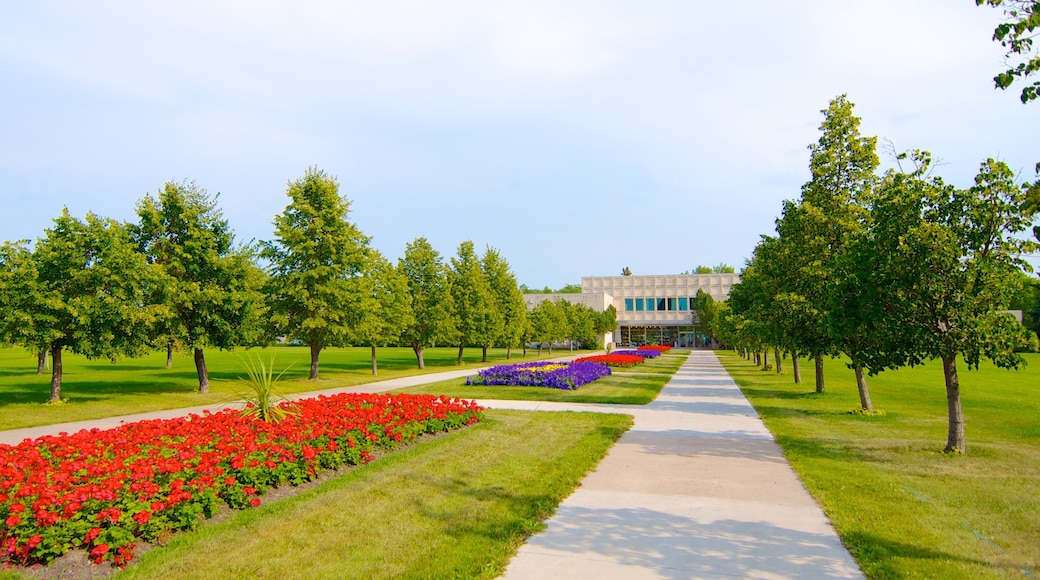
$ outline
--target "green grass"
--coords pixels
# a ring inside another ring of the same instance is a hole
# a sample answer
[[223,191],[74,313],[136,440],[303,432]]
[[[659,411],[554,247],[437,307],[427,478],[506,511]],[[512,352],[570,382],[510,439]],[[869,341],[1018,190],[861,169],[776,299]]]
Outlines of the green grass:
[[876,417],[849,413],[859,407],[853,374],[840,360],[825,361],[826,393],[815,394],[813,364],[802,364],[803,384],[793,385],[788,360],[783,374],[762,371],[732,353],[722,352],[718,355],[773,432],[797,472],[832,521],[845,544],[869,578],[1017,578],[1040,575],[1040,355],[1025,355],[1030,364],[1024,370],[1009,371],[985,365],[978,372],[959,367],[969,452],[963,456],[941,454],[946,438],[946,400],[941,366],[937,363],[885,373],[868,379],[874,407],[886,413]]
[[[306,347],[274,347],[230,352],[207,348],[206,357],[211,383],[209,395],[199,394],[197,377],[190,353],[176,354],[172,368],[166,369],[165,353],[156,353],[136,359],[124,359],[114,363],[104,360],[88,360],[81,356],[64,353],[62,398],[68,401],[65,405],[46,405],[50,392],[50,371],[37,376],[35,354],[20,348],[0,348],[0,430],[99,418],[225,402],[238,399],[244,388],[237,380],[246,376],[244,358],[259,351],[265,359],[274,351],[276,373],[289,367],[278,387],[279,391],[286,394],[355,385],[409,375],[482,367],[480,349],[466,349],[463,366],[455,366],[457,348],[426,349],[425,355],[426,371],[419,371],[411,348],[378,348],[379,376],[371,375],[370,350],[366,348],[327,348],[321,354],[318,381],[308,380],[309,352]],[[490,349],[488,365],[506,362],[504,349]],[[523,360],[515,349],[511,361],[538,359],[533,350]],[[567,356],[568,352],[554,351],[554,357]]]
[[177,537],[167,546],[151,551],[117,578],[493,578],[500,574],[508,560],[527,537],[543,528],[542,523],[631,424],[630,416],[581,413],[544,413],[488,411],[484,422],[438,439],[426,441],[331,479],[299,495],[239,513],[229,519]]
[[596,403],[645,405],[653,400],[686,358],[687,354],[669,354],[653,359],[631,368],[613,370],[616,374],[596,380],[573,391],[541,387],[499,386],[465,385],[465,379],[443,381],[393,391],[400,393],[418,393],[439,394],[468,399],[531,400],[578,403]]

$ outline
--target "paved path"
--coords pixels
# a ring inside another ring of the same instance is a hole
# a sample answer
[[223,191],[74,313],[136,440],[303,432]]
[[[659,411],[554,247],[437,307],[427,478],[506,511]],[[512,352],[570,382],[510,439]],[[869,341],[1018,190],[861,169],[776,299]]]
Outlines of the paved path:
[[503,401],[480,401],[492,408],[625,412],[635,415],[635,423],[548,522],[546,529],[529,540],[507,567],[504,580],[591,579],[768,578],[863,578],[861,573],[822,512],[792,470],[764,424],[712,352],[694,351],[654,402],[644,407]]

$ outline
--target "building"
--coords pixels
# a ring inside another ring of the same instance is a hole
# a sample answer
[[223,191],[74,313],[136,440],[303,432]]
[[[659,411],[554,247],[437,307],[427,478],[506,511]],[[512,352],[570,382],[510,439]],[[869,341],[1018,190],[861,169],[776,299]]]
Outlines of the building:
[[605,337],[606,341],[622,347],[646,344],[666,344],[681,347],[705,346],[707,338],[699,329],[691,307],[698,290],[703,290],[718,302],[727,299],[731,287],[739,282],[739,274],[701,274],[697,275],[621,276],[582,277],[581,294],[524,294],[529,309],[546,300],[566,300],[572,303],[582,304],[601,312],[612,304],[617,312],[618,328],[612,337]]

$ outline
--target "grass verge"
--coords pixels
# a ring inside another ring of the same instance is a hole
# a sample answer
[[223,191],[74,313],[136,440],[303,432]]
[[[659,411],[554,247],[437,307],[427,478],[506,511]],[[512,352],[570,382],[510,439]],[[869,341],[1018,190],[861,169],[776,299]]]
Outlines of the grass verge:
[[764,371],[731,353],[719,352],[719,357],[765,421],[804,483],[826,512],[843,541],[869,578],[999,578],[1036,576],[1040,571],[1040,397],[1036,397],[1040,376],[1040,355],[1026,355],[1031,365],[1017,372],[985,365],[978,371],[960,371],[968,439],[968,454],[960,456],[942,454],[946,432],[946,405],[941,366],[937,363],[889,372],[868,379],[873,403],[885,415],[867,416],[850,413],[859,406],[853,375],[839,360],[826,361],[826,393],[815,394],[812,365],[803,365],[803,384],[794,385],[788,367],[782,375]]
[[468,399],[529,400],[581,403],[627,404],[644,405],[653,401],[664,386],[689,354],[673,354],[649,360],[632,368],[614,370],[616,374],[596,380],[573,391],[543,387],[501,386],[465,385],[465,379],[443,381],[393,391],[398,393],[435,394]]
[[542,523],[633,422],[630,416],[581,413],[538,413],[488,410],[483,423],[434,440],[430,440],[345,473],[301,494],[240,513],[227,520],[175,538],[168,546],[151,551],[117,578],[492,578],[500,574],[508,561],[525,539],[542,528]]
[[[309,368],[309,351],[307,347],[273,347],[228,352],[211,349],[205,352],[211,381],[210,394],[197,393],[198,381],[191,353],[176,354],[172,368],[167,369],[165,353],[156,353],[136,359],[124,359],[114,363],[104,360],[90,360],[67,352],[63,357],[64,380],[62,394],[68,403],[60,405],[44,404],[50,393],[50,371],[37,376],[35,355],[21,348],[0,348],[0,430],[20,428],[227,402],[238,399],[242,389],[237,380],[246,376],[245,359],[258,351],[265,360],[273,353],[275,373],[288,369],[277,386],[281,393],[288,394],[356,385],[405,376],[481,367],[507,362],[505,349],[489,349],[489,363],[482,363],[480,349],[467,349],[463,366],[455,366],[457,348],[427,349],[425,354],[426,370],[419,371],[411,348],[378,348],[379,376],[371,375],[370,351],[366,348],[326,348],[321,355],[319,380],[306,379]],[[539,359],[532,350],[524,360],[515,349],[509,362]],[[570,353],[555,351],[554,357],[565,356]]]

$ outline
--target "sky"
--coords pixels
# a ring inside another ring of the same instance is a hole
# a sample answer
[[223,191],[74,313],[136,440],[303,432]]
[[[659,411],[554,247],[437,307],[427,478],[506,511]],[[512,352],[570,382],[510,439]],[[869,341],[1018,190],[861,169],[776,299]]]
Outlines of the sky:
[[396,260],[413,239],[425,236],[447,261],[464,240],[498,249],[521,282],[533,288],[579,283],[582,276],[680,273],[700,265],[743,265],[761,236],[772,233],[784,199],[797,199],[809,175],[809,146],[818,140],[823,108],[837,95],[849,94],[864,133],[893,150],[926,149],[940,162],[936,172],[951,184],[969,187],[983,159],[998,158],[1031,181],[1040,155],[1040,103],[1021,105],[1017,89],[995,90],[992,79],[1003,65],[1003,49],[990,39],[1002,13],[969,0],[831,0],[715,2],[517,1],[476,2],[238,1],[59,1],[7,2],[0,6],[0,240],[37,239],[63,210],[134,221],[134,204],[169,181],[192,180],[214,195],[240,242],[272,239],[272,219],[287,206],[286,185],[314,166],[337,178],[355,222],[385,256]]

